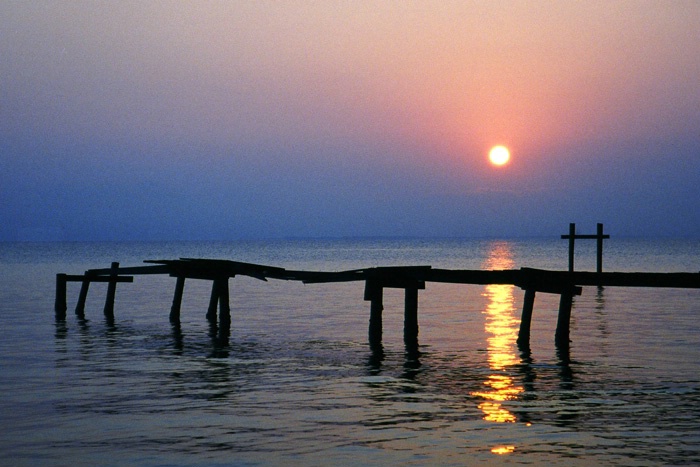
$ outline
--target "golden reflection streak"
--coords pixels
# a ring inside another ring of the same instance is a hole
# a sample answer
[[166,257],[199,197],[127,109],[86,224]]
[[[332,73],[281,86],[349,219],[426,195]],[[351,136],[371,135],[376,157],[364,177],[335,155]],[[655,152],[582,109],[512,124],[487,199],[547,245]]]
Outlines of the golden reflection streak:
[[[483,384],[490,389],[483,391],[475,391],[470,394],[479,397],[485,400],[477,406],[483,411],[485,420],[501,423],[516,421],[516,417],[502,406],[502,402],[515,399],[518,395],[524,391],[523,387],[515,385],[513,379],[504,372],[507,367],[516,364],[520,361],[515,352],[514,348],[517,337],[519,320],[515,316],[513,285],[492,284],[485,286],[484,295],[489,301],[484,312],[486,316],[485,330],[488,335],[487,339],[488,359],[489,365],[493,372]],[[509,244],[504,242],[494,244],[484,265],[484,269],[511,269],[514,264]],[[492,453],[503,454],[513,451],[513,446],[493,448]]]
[[495,454],[499,454],[499,455],[511,453],[515,451],[515,446],[511,445],[506,445],[508,446],[498,446],[491,449],[491,452]]

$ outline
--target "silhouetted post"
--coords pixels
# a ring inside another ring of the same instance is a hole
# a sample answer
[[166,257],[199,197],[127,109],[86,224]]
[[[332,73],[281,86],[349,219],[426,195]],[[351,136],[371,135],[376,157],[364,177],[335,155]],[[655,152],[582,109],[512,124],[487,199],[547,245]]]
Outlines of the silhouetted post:
[[568,271],[573,273],[574,269],[574,260],[575,256],[574,252],[576,235],[575,232],[575,223],[570,223],[569,228],[569,256]]
[[217,307],[219,300],[219,292],[218,281],[214,280],[212,284],[212,289],[207,315],[206,313],[206,318],[211,321],[215,321],[217,316]]
[[[114,303],[116,290],[116,286],[117,282],[114,280],[108,282],[107,294],[104,309],[104,315],[109,319],[114,319]],[[112,262],[111,267],[110,278],[115,278],[117,275],[119,266],[119,262]]]
[[603,234],[603,223],[597,223],[597,230],[596,234],[597,246],[597,252],[596,273],[602,273],[603,244],[603,240],[605,237]]
[[557,346],[564,347],[569,345],[570,339],[570,319],[573,300],[574,291],[573,287],[572,289],[566,290],[561,293],[559,310],[557,323],[557,327],[555,333],[555,342]]
[[382,340],[383,328],[382,316],[383,308],[383,288],[377,281],[367,280],[365,286],[365,294],[364,299],[371,301],[369,325],[369,337],[370,345],[380,344]]
[[603,234],[603,223],[597,223],[597,231],[595,235],[585,234],[576,234],[575,229],[575,224],[570,222],[569,235],[562,235],[561,238],[569,240],[569,272],[574,272],[574,251],[575,239],[597,239],[597,262],[596,273],[602,273],[602,264],[603,240],[609,238],[611,236]]
[[525,291],[523,307],[521,320],[517,343],[520,346],[525,346],[529,345],[530,337],[531,322],[536,292],[536,289],[526,289]]
[[66,315],[67,306],[66,299],[66,293],[67,275],[62,273],[56,274],[56,285],[55,308],[55,313],[56,319],[65,319]]
[[417,314],[418,310],[418,287],[416,286],[405,288],[405,303],[404,326],[404,340],[408,343],[413,343],[417,341],[418,331],[419,331]]
[[230,329],[231,318],[230,313],[229,295],[228,278],[224,278],[219,280],[218,279],[219,295],[219,319],[221,328],[226,330]]
[[78,317],[83,318],[84,316],[84,310],[87,296],[90,284],[90,281],[86,273],[83,281],[82,282],[78,300],[76,304],[75,313]]
[[177,279],[171,310],[169,318],[172,323],[176,323],[180,321],[181,304],[184,290],[185,280],[185,276],[178,276]]

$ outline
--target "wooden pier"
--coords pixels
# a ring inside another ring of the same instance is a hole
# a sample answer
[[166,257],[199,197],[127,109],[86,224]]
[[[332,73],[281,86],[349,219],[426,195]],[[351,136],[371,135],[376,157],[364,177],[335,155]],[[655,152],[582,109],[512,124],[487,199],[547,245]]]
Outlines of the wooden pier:
[[108,282],[108,288],[104,311],[106,318],[113,321],[116,284],[120,282],[133,282],[133,276],[147,274],[167,274],[177,279],[169,320],[179,324],[181,303],[186,279],[203,279],[212,281],[212,292],[206,317],[215,323],[218,317],[219,326],[227,333],[231,323],[228,280],[238,275],[253,277],[265,281],[269,279],[299,281],[305,283],[317,283],[365,281],[364,300],[370,302],[369,331],[370,344],[381,343],[382,336],[383,288],[397,288],[405,290],[404,337],[407,346],[417,344],[418,327],[418,291],[425,289],[426,282],[485,285],[490,284],[508,284],[520,287],[525,291],[518,343],[523,348],[529,347],[530,329],[536,293],[551,293],[560,295],[560,301],[555,340],[557,347],[569,347],[570,321],[573,297],[581,294],[583,286],[655,287],[680,288],[700,288],[700,273],[652,273],[586,272],[555,271],[529,268],[506,270],[461,270],[437,269],[430,266],[407,266],[381,267],[335,272],[289,270],[282,268],[227,260],[183,258],[175,260],[147,260],[148,266],[122,267],[113,262],[110,268],[88,270],[82,275],[57,274],[55,311],[57,319],[64,320],[66,316],[66,282],[82,282],[75,313],[83,317],[86,296],[90,282]]

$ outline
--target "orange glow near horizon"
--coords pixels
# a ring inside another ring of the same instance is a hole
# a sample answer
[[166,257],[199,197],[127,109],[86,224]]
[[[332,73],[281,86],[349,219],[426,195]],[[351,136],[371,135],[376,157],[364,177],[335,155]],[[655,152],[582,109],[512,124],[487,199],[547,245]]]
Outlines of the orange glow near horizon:
[[[503,406],[502,402],[515,399],[524,389],[520,386],[516,386],[512,378],[504,371],[507,367],[519,363],[519,358],[515,355],[513,347],[517,338],[517,327],[518,321],[514,316],[514,303],[513,290],[514,286],[505,284],[493,284],[485,286],[484,295],[490,300],[484,312],[486,316],[485,329],[488,335],[487,342],[489,366],[493,372],[483,383],[490,389],[470,393],[484,400],[477,406],[483,411],[485,420],[499,423],[516,422],[516,417]],[[513,267],[512,255],[507,243],[499,243],[494,245],[485,266],[486,269],[507,269]]]

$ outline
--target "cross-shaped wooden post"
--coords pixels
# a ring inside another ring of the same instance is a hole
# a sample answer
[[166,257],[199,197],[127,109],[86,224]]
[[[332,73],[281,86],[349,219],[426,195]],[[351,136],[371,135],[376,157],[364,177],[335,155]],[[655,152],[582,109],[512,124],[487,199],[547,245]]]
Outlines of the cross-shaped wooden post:
[[597,239],[597,252],[596,273],[602,273],[602,263],[603,241],[605,239],[610,239],[609,235],[603,233],[603,223],[597,223],[597,233],[593,235],[576,234],[575,223],[570,223],[569,228],[569,234],[560,236],[563,239],[569,239],[569,257],[568,272],[574,272],[574,251],[575,239]]

